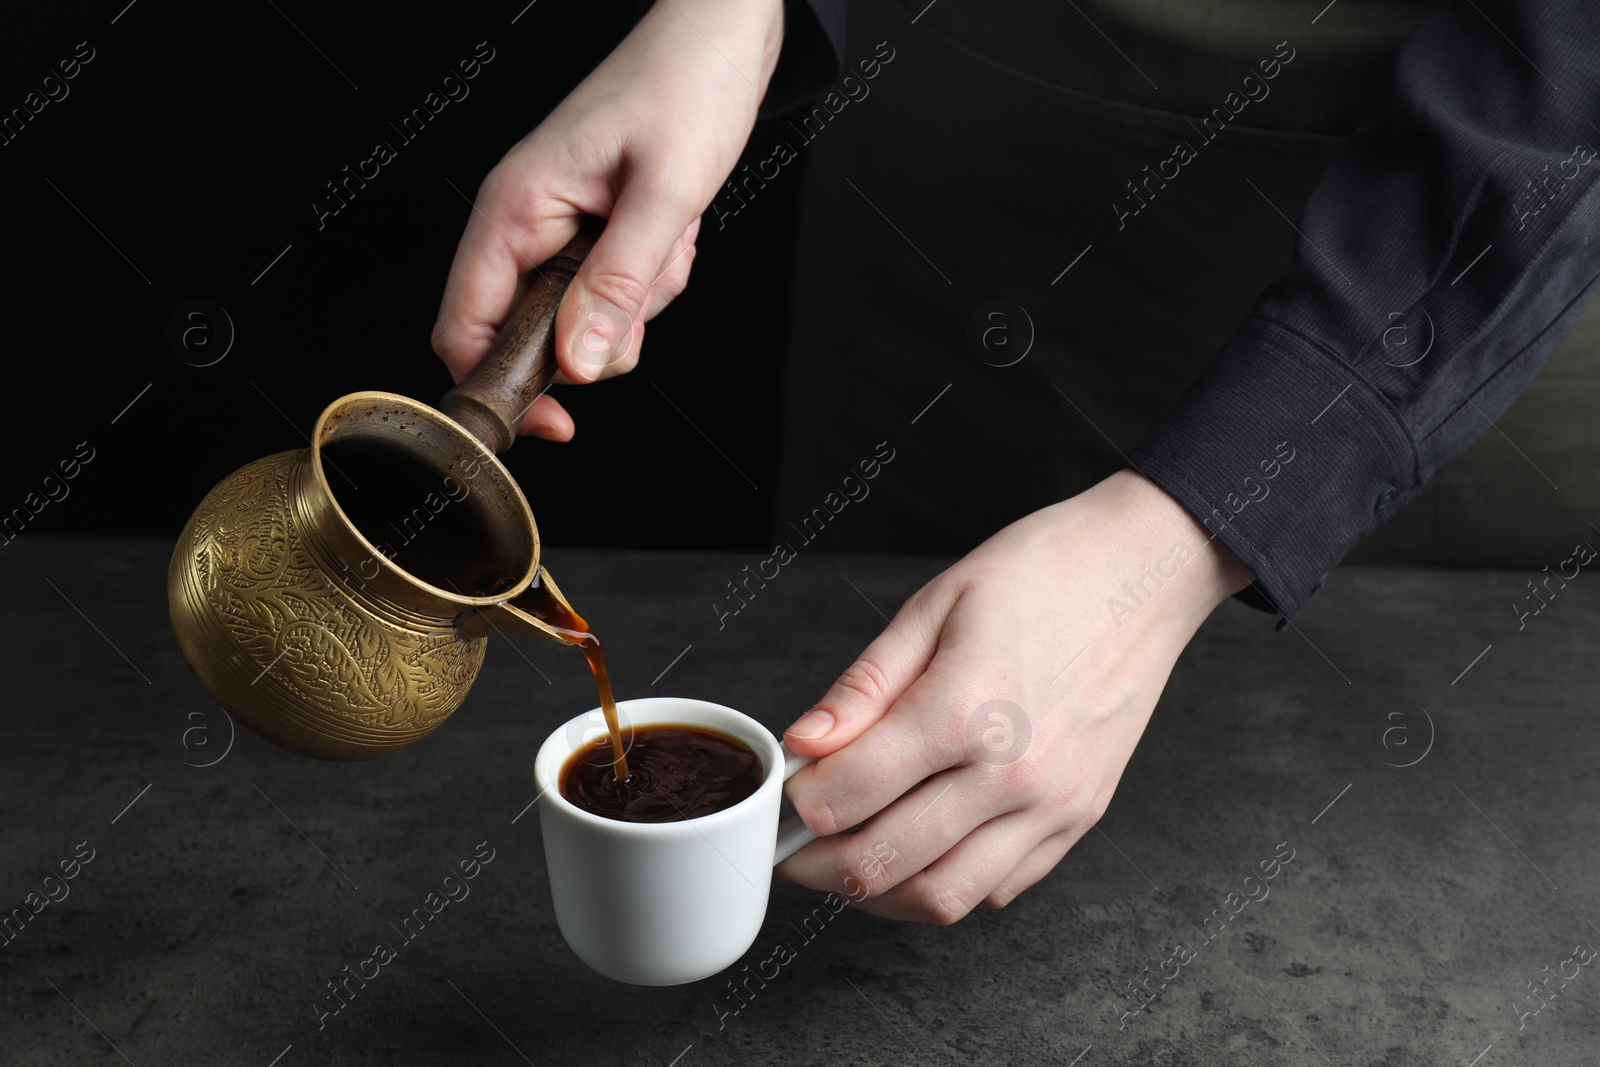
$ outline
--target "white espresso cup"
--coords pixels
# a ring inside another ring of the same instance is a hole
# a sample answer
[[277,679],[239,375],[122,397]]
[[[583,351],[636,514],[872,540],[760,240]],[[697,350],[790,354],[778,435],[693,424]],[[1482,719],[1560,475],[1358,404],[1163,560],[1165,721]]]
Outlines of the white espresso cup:
[[566,942],[583,962],[602,975],[627,983],[656,986],[686,983],[710,977],[734,964],[755,941],[765,916],[773,866],[815,838],[797,817],[779,818],[784,781],[812,760],[794,755],[758,721],[725,706],[688,698],[646,698],[618,702],[622,731],[661,724],[681,724],[714,730],[744,742],[761,758],[764,778],[754,794],[728,808],[688,820],[659,823],[623,822],[584,811],[560,795],[560,775],[570,756],[607,733],[600,709],[578,716],[552,733],[538,751],[535,767],[541,825],[556,920]]

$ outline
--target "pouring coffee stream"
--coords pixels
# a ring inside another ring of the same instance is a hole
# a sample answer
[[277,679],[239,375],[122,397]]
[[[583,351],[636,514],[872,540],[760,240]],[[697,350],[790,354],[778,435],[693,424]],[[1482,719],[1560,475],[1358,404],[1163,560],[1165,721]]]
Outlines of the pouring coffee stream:
[[562,296],[595,238],[598,227],[587,220],[577,237],[538,270],[484,359],[435,408],[389,392],[359,392],[336,399],[317,419],[309,447],[265,457],[234,472],[209,492],[181,532],[168,572],[169,611],[178,643],[194,673],[214,700],[254,732],[295,752],[335,760],[367,759],[397,751],[433,731],[464,701],[495,633],[529,633],[583,650],[596,680],[613,744],[618,782],[628,780],[618,721],[600,642],[541,565],[537,527],[522,489],[495,455],[513,444],[522,415],[547,388],[555,371],[554,324]]
[[612,748],[614,785],[620,796],[625,794],[631,779],[616,706],[601,641],[584,620],[557,596],[541,597],[536,594],[525,599],[525,608],[582,651],[595,680]]

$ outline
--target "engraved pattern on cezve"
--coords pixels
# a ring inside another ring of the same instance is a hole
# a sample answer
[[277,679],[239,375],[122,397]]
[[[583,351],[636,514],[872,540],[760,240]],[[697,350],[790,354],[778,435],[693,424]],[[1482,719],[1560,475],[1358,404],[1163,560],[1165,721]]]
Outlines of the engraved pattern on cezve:
[[193,525],[193,563],[206,604],[240,650],[301,703],[348,724],[391,734],[426,733],[460,705],[484,656],[484,642],[412,632],[376,616],[316,565],[302,542],[290,505],[290,477],[298,452],[255,460],[216,487],[199,506]]

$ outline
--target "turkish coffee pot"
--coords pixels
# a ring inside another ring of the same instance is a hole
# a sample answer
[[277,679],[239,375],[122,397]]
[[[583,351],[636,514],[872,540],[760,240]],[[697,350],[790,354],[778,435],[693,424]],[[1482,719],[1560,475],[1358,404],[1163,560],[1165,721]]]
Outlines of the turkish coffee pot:
[[[541,565],[539,535],[528,501],[496,454],[511,447],[522,415],[547,388],[555,371],[554,322],[561,298],[596,236],[589,226],[538,271],[485,358],[435,407],[387,392],[358,392],[336,399],[317,418],[308,447],[258,459],[225,478],[203,499],[179,536],[168,573],[169,613],[182,653],[211,698],[255,733],[297,753],[334,760],[360,760],[392,753],[426,736],[461,706],[484,659],[488,636],[522,632],[569,644],[572,634],[547,619],[587,629]],[[358,489],[337,457],[366,456],[359,480],[385,474],[384,462],[427,473],[427,497],[392,501],[401,524],[359,525],[348,512]],[[474,536],[456,546],[474,556],[457,569],[417,566],[423,560],[391,544],[429,521],[470,528]]]

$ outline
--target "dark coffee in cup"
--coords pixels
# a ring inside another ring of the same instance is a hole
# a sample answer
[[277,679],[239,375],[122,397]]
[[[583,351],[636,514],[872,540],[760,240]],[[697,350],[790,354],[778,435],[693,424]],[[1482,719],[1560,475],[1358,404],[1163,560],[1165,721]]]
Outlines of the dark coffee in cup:
[[559,785],[561,796],[582,810],[607,818],[632,822],[673,822],[696,818],[729,808],[754,794],[766,776],[761,757],[744,742],[719,731],[691,725],[652,724],[623,732],[629,774],[625,781],[617,779],[611,737],[600,737],[570,755],[561,770]]

